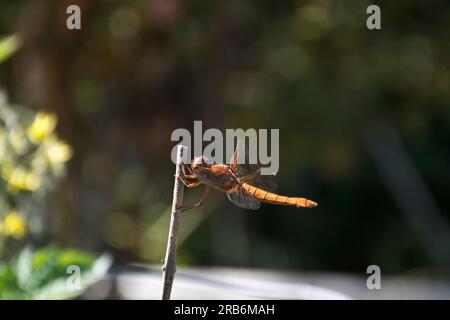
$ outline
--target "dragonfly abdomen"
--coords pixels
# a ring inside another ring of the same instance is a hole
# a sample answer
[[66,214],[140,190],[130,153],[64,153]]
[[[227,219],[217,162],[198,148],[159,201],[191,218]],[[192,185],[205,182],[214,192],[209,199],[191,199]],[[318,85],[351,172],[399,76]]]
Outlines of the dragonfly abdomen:
[[280,205],[284,205],[300,207],[311,208],[316,207],[317,203],[313,201],[306,198],[298,197],[292,197],[284,196],[269,192],[246,183],[243,183],[242,186],[250,195],[261,202]]

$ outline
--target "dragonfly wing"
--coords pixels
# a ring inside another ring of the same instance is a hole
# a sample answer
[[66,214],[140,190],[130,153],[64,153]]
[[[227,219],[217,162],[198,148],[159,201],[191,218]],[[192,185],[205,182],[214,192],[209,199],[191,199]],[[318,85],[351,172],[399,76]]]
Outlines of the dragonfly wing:
[[271,192],[276,192],[277,188],[277,184],[275,180],[275,175],[261,175],[261,170],[259,167],[254,173],[243,176],[239,176],[239,180],[243,182],[245,182],[261,189]]
[[275,180],[275,175],[261,175],[261,164],[257,163],[251,164],[248,145],[243,145],[241,140],[239,140],[235,151],[230,161],[230,167],[237,175],[242,182],[245,182],[267,191],[274,192],[276,191],[277,187]]
[[238,167],[239,158],[243,156],[244,156],[245,162],[248,157],[248,150],[245,150],[242,146],[242,141],[240,138],[237,142],[236,148],[230,160],[230,168],[231,166],[232,170],[236,170]]
[[239,207],[246,209],[250,209],[255,210],[260,208],[260,202],[250,195],[246,190],[242,188],[239,188],[235,191],[231,191],[227,192],[227,197],[228,195],[229,200]]
[[239,177],[240,181],[245,182],[262,189],[271,192],[276,192],[277,188],[277,185],[275,181],[275,175],[261,175],[261,165],[257,163],[253,164],[250,164],[249,146],[241,140],[238,140],[236,148],[230,160],[230,167],[236,174]]

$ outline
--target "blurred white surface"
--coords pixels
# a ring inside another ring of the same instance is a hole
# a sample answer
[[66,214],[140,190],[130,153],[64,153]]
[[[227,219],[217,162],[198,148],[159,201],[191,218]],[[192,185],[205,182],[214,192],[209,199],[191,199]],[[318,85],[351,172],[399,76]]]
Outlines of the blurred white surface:
[[[348,299],[450,299],[450,282],[436,279],[403,277],[382,277],[381,283],[381,290],[368,290],[366,284],[366,277],[342,274],[318,273],[296,273],[228,268],[179,268],[176,274],[172,294],[172,299],[264,299],[331,299],[335,300]],[[88,299],[103,299],[107,298],[130,299],[160,299],[162,281],[160,269],[156,267],[143,268],[131,267],[115,270],[105,279],[90,288],[83,298]]]

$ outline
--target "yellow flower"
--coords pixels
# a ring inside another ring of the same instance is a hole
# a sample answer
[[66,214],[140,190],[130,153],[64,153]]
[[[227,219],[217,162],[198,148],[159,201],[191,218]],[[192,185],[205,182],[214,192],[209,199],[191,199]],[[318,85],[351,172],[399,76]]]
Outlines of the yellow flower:
[[47,161],[46,157],[40,155],[35,157],[34,158],[31,162],[31,165],[32,171],[36,173],[37,174],[44,174],[46,173],[47,165]]
[[51,139],[53,140],[49,140],[47,144],[45,149],[47,158],[50,164],[52,165],[65,162],[69,160],[70,159],[72,155],[72,151],[71,147],[67,144],[61,141],[56,139],[55,140]]
[[55,127],[57,122],[57,118],[55,114],[51,113],[40,112],[36,114],[34,121],[28,130],[28,136],[31,141],[35,143],[39,143],[52,133]]
[[19,127],[15,127],[10,130],[8,137],[8,140],[10,144],[18,154],[23,154],[26,150],[27,143],[23,129]]
[[14,166],[12,164],[5,161],[7,163],[2,164],[1,168],[1,172],[2,176],[5,181],[8,181],[11,175],[14,170]]
[[6,237],[13,237],[17,239],[23,238],[26,233],[26,223],[23,217],[16,211],[12,211],[8,213],[8,214],[0,225],[0,234]]
[[41,180],[40,176],[26,170],[20,167],[16,167],[18,168],[13,169],[11,173],[6,175],[5,177],[8,183],[8,189],[12,191],[16,191],[25,190],[34,191],[39,188],[41,184]]

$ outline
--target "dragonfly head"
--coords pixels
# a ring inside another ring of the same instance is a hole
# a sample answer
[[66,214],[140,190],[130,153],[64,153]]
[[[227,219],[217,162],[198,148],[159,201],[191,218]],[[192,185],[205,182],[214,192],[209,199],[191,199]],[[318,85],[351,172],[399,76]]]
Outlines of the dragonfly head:
[[202,168],[207,168],[211,166],[210,164],[210,160],[207,157],[203,156],[199,156],[195,158],[192,164],[192,169],[194,170]]

